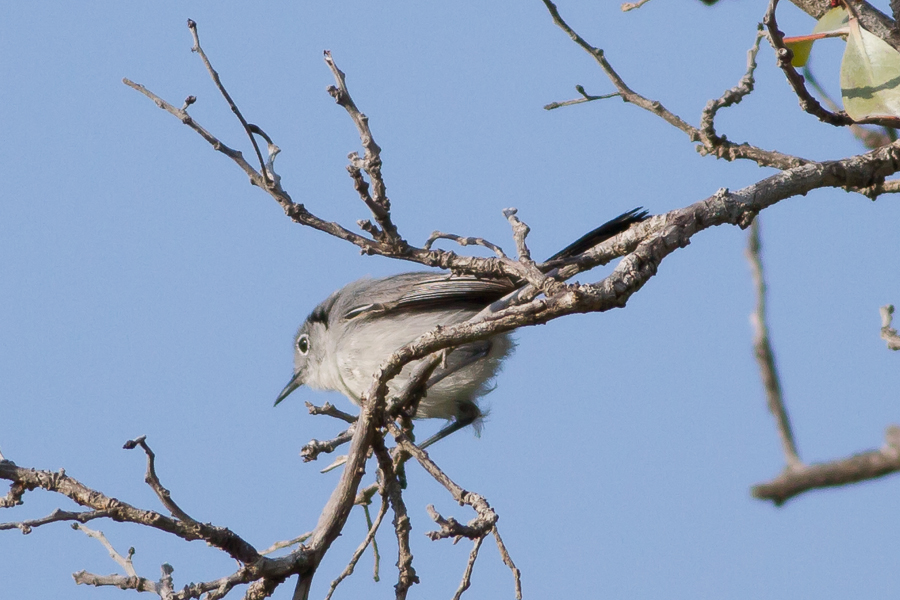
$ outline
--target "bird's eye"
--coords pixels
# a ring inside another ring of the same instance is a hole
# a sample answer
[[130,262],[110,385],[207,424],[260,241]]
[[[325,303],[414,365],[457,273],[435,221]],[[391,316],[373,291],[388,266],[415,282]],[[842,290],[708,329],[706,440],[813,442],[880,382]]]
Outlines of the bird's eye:
[[298,339],[296,344],[298,350],[302,355],[306,355],[309,350],[309,338],[307,334],[302,334]]

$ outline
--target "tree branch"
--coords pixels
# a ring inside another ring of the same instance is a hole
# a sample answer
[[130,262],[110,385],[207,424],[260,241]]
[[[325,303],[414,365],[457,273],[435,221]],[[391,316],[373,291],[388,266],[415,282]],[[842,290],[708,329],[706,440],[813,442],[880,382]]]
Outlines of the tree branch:
[[635,105],[655,115],[687,135],[692,142],[701,142],[703,152],[726,160],[749,159],[762,166],[769,166],[780,169],[790,168],[806,163],[805,159],[773,151],[768,151],[746,144],[736,144],[718,136],[714,137],[704,136],[701,130],[691,125],[664,107],[661,102],[649,99],[630,89],[605,57],[604,51],[591,45],[571,27],[561,16],[555,4],[549,0],[542,0],[555,24],[563,30],[573,41],[594,58],[624,101]]
[[816,463],[785,470],[774,480],[756,485],[752,489],[752,495],[759,499],[770,500],[779,505],[796,496],[807,491],[820,488],[841,486],[882,477],[900,471],[900,426],[889,426],[886,432],[886,442],[882,448],[853,455],[847,458],[823,463]]
[[756,293],[756,308],[750,319],[754,332],[754,351],[766,393],[768,408],[775,419],[788,469],[793,469],[801,465],[787,411],[782,398],[782,391],[768,331],[766,308],[766,286],[761,257],[761,247],[759,231],[759,216],[751,224],[745,256],[750,264]]

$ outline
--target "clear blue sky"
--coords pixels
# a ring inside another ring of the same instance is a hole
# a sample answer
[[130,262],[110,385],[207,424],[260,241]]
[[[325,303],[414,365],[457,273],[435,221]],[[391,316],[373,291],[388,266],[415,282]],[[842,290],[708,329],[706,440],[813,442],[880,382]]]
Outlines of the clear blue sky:
[[[186,18],[197,20],[205,48],[243,112],[277,139],[284,187],[316,214],[349,225],[368,216],[344,170],[347,153],[360,147],[351,121],[323,90],[332,82],[321,51],[331,49],[381,146],[395,219],[408,239],[421,244],[433,229],[484,237],[513,248],[502,208],[514,205],[531,228],[534,255],[545,256],[604,220],[638,205],[658,214],[755,181],[771,171],[698,156],[682,133],[616,99],[549,112],[542,105],[574,97],[576,83],[597,94],[612,90],[592,61],[553,25],[539,0],[527,2],[270,3],[184,2],[5,3],[0,13],[3,201],[0,210],[0,450],[19,465],[58,470],[141,508],[162,509],[143,480],[144,456],[120,449],[125,440],[145,433],[158,455],[158,472],[181,506],[197,519],[230,527],[260,548],[311,529],[337,476],[301,462],[298,451],[311,438],[328,439],[339,424],[306,415],[303,400],[352,408],[342,397],[303,390],[275,410],[271,403],[290,375],[292,334],[310,309],[334,289],[358,277],[410,270],[407,264],[359,255],[353,247],[292,223],[234,165],[169,115],[120,82],[127,76],[175,103],[196,94],[192,115],[231,145],[250,150],[191,47]],[[480,438],[464,430],[433,449],[432,455],[458,483],[483,494],[500,513],[500,531],[522,573],[526,598],[894,598],[900,585],[897,477],[844,489],[811,493],[777,509],[749,497],[750,485],[775,476],[784,464],[751,353],[752,287],[744,259],[745,231],[724,227],[704,232],[664,262],[659,274],[623,310],[566,319],[518,333],[518,349],[487,399],[492,413]],[[878,306],[900,300],[897,260],[900,203],[892,196],[875,202],[839,191],[819,191],[778,204],[762,216],[773,338],[802,459],[823,461],[881,445],[885,425],[898,422],[899,360],[878,338]],[[560,10],[583,35],[601,48],[630,85],[696,124],[705,102],[739,81],[765,2],[652,2],[634,13],[619,13],[617,2],[560,1]],[[0,584],[7,598],[123,598],[124,591],[74,586],[70,573],[117,571],[101,545],[59,523],[22,534],[0,533]],[[757,92],[718,120],[727,137],[820,160],[863,151],[850,135],[802,114],[766,46],[761,52]],[[428,541],[427,503],[465,522],[472,516],[413,465],[408,492],[419,599],[453,596],[470,546]],[[229,574],[235,563],[219,552],[130,525],[94,522],[122,552],[134,545],[139,574],[156,579],[162,561],[174,565],[176,586]],[[371,583],[369,555],[336,598],[393,597],[394,534],[382,530],[382,584]],[[492,543],[485,544],[466,598],[512,598],[512,582]],[[312,596],[320,599],[365,532],[357,511],[321,567]],[[1,521],[38,517],[70,503],[33,491],[23,507],[0,512]],[[821,78],[835,80],[840,41],[828,41],[815,59]],[[789,33],[807,33],[814,22],[785,2],[779,20]],[[274,598],[290,598],[288,584]]]

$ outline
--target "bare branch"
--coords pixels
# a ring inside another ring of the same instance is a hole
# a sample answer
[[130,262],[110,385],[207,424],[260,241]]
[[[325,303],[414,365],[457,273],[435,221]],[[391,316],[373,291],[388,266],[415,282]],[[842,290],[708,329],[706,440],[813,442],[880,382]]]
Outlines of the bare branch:
[[406,596],[410,587],[414,584],[419,583],[419,579],[412,565],[413,557],[409,541],[409,534],[411,530],[410,521],[402,495],[401,487],[392,458],[384,445],[382,438],[376,436],[373,445],[374,452],[378,462],[383,488],[383,493],[389,500],[394,513],[393,523],[398,542],[398,581],[395,586],[396,600],[403,600]]
[[620,93],[616,92],[599,96],[587,94],[583,86],[579,85],[575,86],[576,91],[582,95],[582,98],[567,101],[550,103],[544,106],[544,110],[552,110],[563,107],[594,101],[619,97]]
[[352,426],[339,434],[335,438],[325,441],[312,440],[302,447],[300,454],[304,462],[316,461],[320,453],[330,453],[342,445],[349,442],[352,438],[353,432]]
[[162,485],[155,471],[155,455],[146,442],[146,436],[141,436],[125,443],[124,449],[133,449],[139,445],[144,451],[147,457],[147,471],[145,477],[145,482],[154,490],[161,502],[173,516],[189,524],[195,523],[194,519],[188,515],[172,500],[170,491]]
[[0,523],[0,530],[8,530],[17,528],[21,530],[23,534],[30,534],[33,528],[50,523],[64,521],[76,521],[79,523],[85,523],[94,519],[108,517],[109,513],[106,511],[95,511],[73,512],[56,509],[47,517],[19,522]]
[[454,595],[453,600],[459,600],[464,592],[470,587],[471,576],[475,562],[477,558],[479,550],[483,542],[484,536],[475,539],[467,563],[462,580],[459,587]]
[[506,547],[502,540],[498,530],[495,525],[492,531],[496,541],[503,562],[509,567],[513,574],[515,589],[515,596],[517,600],[522,600],[521,577],[521,573],[512,560]]
[[305,403],[310,415],[324,415],[339,419],[351,424],[356,423],[356,417],[338,409],[329,403],[324,404],[322,407],[318,407],[309,402]]
[[328,592],[324,600],[329,600],[340,583],[354,572],[355,567],[361,557],[370,543],[373,543],[375,536],[386,513],[388,508],[388,498],[386,494],[382,496],[382,502],[378,512],[374,521],[370,526],[367,534],[363,541],[357,548],[353,554],[348,564],[342,572],[336,579],[332,581]]
[[747,55],[747,68],[745,74],[736,86],[728,90],[719,98],[708,102],[702,113],[700,124],[700,131],[707,140],[705,144],[717,144],[721,142],[715,131],[714,120],[719,110],[738,104],[743,98],[752,93],[755,84],[754,73],[757,66],[756,59],[760,46],[761,39],[765,36],[762,30],[762,25],[759,25],[754,43]]
[[780,505],[797,495],[813,489],[841,486],[882,477],[900,471],[900,426],[889,426],[886,432],[886,444],[880,449],[859,453],[843,459],[822,463],[816,463],[786,470],[772,481],[756,485],[752,489],[752,494],[755,498],[773,501],[776,505]]
[[461,246],[475,245],[487,248],[494,252],[500,258],[508,258],[503,250],[498,246],[482,238],[476,237],[464,237],[453,234],[434,231],[425,242],[423,248],[427,250],[431,249],[433,243],[439,239],[445,239],[454,241]]
[[[345,75],[337,66],[330,52],[324,51],[325,61],[334,75],[336,86],[330,86],[327,90],[339,105],[346,110],[357,127],[364,150],[364,156],[361,160],[355,152],[349,155],[351,163],[348,170],[353,178],[358,192],[371,211],[376,221],[382,228],[383,239],[378,235],[374,236],[401,251],[406,246],[406,242],[400,236],[390,217],[390,202],[386,194],[386,189],[381,172],[382,162],[380,156],[381,149],[375,141],[368,124],[368,117],[359,111],[351,97],[346,84]],[[365,170],[372,182],[372,197],[368,193],[368,186],[361,177],[360,169]]]
[[[199,55],[217,88],[225,99],[232,111],[238,119],[249,137],[252,144],[260,165],[260,170],[265,184],[264,189],[269,187],[270,182],[266,168],[266,164],[256,140],[253,134],[254,132],[251,125],[246,121],[235,103],[225,88],[221,81],[218,73],[212,66],[207,56],[200,45],[199,36],[196,22],[188,18],[188,26],[191,32],[194,43],[192,50]],[[271,144],[271,139],[266,140]]]
[[704,138],[700,129],[694,127],[664,107],[661,102],[649,99],[630,89],[605,57],[604,51],[591,45],[566,23],[560,14],[555,4],[550,0],[542,0],[556,25],[562,29],[579,46],[592,56],[610,80],[624,101],[635,105],[657,116],[687,135],[691,141],[703,143],[703,152],[726,160],[749,159],[762,166],[769,166],[781,169],[791,168],[806,163],[805,159],[773,151],[768,151],[746,144],[736,144],[727,140],[723,137]]
[[467,491],[450,479],[429,457],[427,452],[414,445],[402,431],[393,423],[389,423],[388,427],[390,432],[395,438],[399,447],[416,459],[435,480],[447,489],[458,503],[472,507],[478,516],[465,526],[452,519],[444,519],[432,508],[428,510],[441,527],[441,532],[430,532],[426,535],[433,540],[450,537],[464,536],[473,539],[487,534],[497,521],[497,515],[484,498],[476,493]]
[[886,342],[889,350],[900,350],[900,336],[895,328],[891,328],[892,318],[894,307],[893,305],[886,305],[880,308],[880,314],[882,323],[881,332],[881,336]]
[[761,256],[761,247],[759,231],[759,216],[751,224],[745,256],[750,264],[756,293],[756,309],[750,318],[754,333],[754,351],[766,393],[768,408],[775,419],[788,469],[794,469],[802,464],[798,455],[790,421],[782,396],[782,391],[768,331],[766,308],[766,286]]
[[[373,553],[373,579],[376,583],[380,581],[380,555],[377,540],[374,536],[371,542]],[[371,517],[369,509],[369,504],[363,504],[362,506],[368,527],[371,529],[375,525]]]
[[91,585],[96,587],[107,586],[117,587],[123,590],[132,589],[136,591],[157,593],[157,586],[155,582],[141,577],[132,577],[121,575],[107,575],[105,576],[94,574],[83,570],[72,574],[76,584],[82,585]]
[[56,473],[32,469],[21,468],[10,462],[0,462],[0,478],[17,482],[25,489],[41,488],[64,495],[80,505],[99,511],[106,511],[109,517],[115,521],[136,523],[157,529],[177,536],[187,541],[202,539],[211,545],[224,551],[237,560],[245,564],[268,560],[261,557],[252,546],[229,529],[196,522],[189,523],[168,517],[152,511],[146,511],[105,495],[82,484],[61,471]]
[[563,287],[562,283],[556,282],[556,285],[543,273],[537,267],[531,256],[530,251],[526,243],[526,238],[530,231],[529,227],[517,217],[517,208],[506,208],[502,212],[511,225],[519,262],[522,267],[522,277],[538,290],[551,294]]
[[233,149],[223,143],[194,120],[185,109],[180,109],[167,102],[143,86],[123,77],[123,83],[149,98],[160,108],[170,113],[201,136],[205,140],[216,150],[224,154],[234,161],[250,178],[251,183],[265,189],[265,182],[260,175],[243,157],[241,152]]
[[116,551],[112,545],[101,531],[91,529],[85,526],[76,523],[72,525],[72,529],[80,530],[90,537],[98,540],[107,550],[111,558],[121,566],[130,577],[136,578],[137,574],[133,566],[132,558],[135,552],[134,548],[130,548],[126,556],[124,557]]
[[465,525],[461,523],[453,517],[444,517],[435,509],[433,505],[428,505],[426,508],[430,516],[435,523],[439,525],[440,530],[425,533],[432,541],[453,538],[455,542],[464,537],[470,539],[475,540],[483,538],[493,527],[493,523],[476,523],[476,525]]
[[267,555],[275,552],[281,549],[289,547],[303,542],[312,536],[312,532],[308,532],[290,540],[280,541],[275,543],[268,548],[259,552],[262,555]]

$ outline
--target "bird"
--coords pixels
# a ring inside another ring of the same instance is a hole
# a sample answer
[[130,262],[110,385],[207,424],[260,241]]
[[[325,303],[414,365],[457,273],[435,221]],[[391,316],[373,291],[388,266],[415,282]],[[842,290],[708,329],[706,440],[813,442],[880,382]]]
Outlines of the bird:
[[[492,279],[432,272],[408,272],[377,279],[361,278],[335,292],[311,311],[294,336],[294,363],[293,376],[274,401],[277,406],[299,387],[338,391],[359,407],[363,393],[370,387],[375,371],[393,352],[439,326],[450,326],[467,321],[493,303],[518,289],[516,283],[508,279]],[[509,333],[501,333],[485,339],[453,347],[428,378],[425,394],[418,403],[414,419],[446,419],[449,424],[419,446],[423,448],[470,424],[479,432],[484,414],[478,400],[493,389],[492,382],[515,345]],[[647,219],[649,214],[640,207],[622,214],[591,231],[552,256],[545,262],[573,257]],[[420,359],[407,364],[388,384],[388,395],[396,394],[409,380]]]

